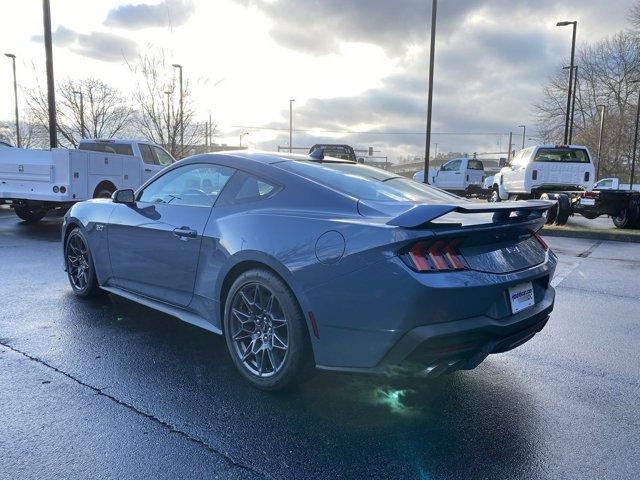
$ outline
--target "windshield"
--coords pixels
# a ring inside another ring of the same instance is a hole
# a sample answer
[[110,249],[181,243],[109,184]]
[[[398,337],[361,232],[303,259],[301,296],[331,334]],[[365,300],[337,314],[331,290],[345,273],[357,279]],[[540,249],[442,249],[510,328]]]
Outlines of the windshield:
[[284,169],[298,174],[361,200],[388,201],[400,201],[438,203],[449,203],[453,200],[459,200],[459,197],[425,184],[414,181],[374,167],[348,163],[323,163],[307,161],[280,162],[279,166]]
[[534,160],[536,162],[556,162],[579,163],[589,163],[590,161],[589,157],[585,149],[565,148],[557,148],[540,148],[536,153]]

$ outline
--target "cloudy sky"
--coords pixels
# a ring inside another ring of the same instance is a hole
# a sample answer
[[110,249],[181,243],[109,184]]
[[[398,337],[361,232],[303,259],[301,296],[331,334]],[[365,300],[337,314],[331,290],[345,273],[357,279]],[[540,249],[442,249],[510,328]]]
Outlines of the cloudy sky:
[[[147,49],[165,49],[171,62],[182,63],[192,88],[200,120],[206,120],[210,111],[219,124],[217,143],[237,144],[239,132],[250,131],[244,141],[256,147],[271,149],[288,144],[288,100],[294,97],[294,147],[325,141],[347,143],[360,148],[372,147],[393,159],[423,154],[426,101],[430,0],[150,0],[144,4],[114,0],[51,0],[56,79],[98,77],[127,91],[134,82],[128,65]],[[556,20],[579,20],[578,43],[591,43],[626,27],[626,15],[633,0],[440,0],[435,75],[433,130],[439,151],[468,151],[489,152],[506,149],[509,131],[519,132],[518,124],[531,125],[529,137],[535,135],[530,105],[540,96],[542,84],[569,54],[571,27],[555,27]],[[2,50],[16,54],[20,86],[29,88],[44,80],[44,48],[42,42],[42,1],[23,0],[4,10],[0,39]],[[10,61],[3,57],[0,67],[0,119],[13,118]]]

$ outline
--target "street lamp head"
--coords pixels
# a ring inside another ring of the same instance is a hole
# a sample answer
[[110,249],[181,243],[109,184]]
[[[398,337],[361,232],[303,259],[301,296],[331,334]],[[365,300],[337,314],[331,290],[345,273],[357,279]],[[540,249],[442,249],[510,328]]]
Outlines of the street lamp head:
[[179,68],[182,69],[182,65],[175,63],[177,64],[173,64],[171,65],[175,68]]
[[295,102],[295,99],[289,99],[289,102]]
[[518,125],[519,128],[524,128],[527,126],[525,125]]
[[561,22],[557,22],[556,26],[564,26],[573,25],[577,24],[577,21],[559,21]]
[[14,54],[10,53],[5,53],[4,55],[7,57],[14,59],[16,58]]

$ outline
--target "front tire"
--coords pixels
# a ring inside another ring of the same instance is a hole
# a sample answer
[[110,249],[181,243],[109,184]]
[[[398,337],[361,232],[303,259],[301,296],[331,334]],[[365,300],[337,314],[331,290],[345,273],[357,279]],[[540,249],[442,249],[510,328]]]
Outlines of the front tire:
[[232,285],[226,299],[224,321],[224,333],[229,352],[233,362],[244,378],[257,388],[269,391],[281,390],[291,386],[301,380],[310,364],[310,348],[305,320],[295,297],[286,284],[276,274],[264,269],[252,269],[241,274]]
[[90,250],[88,246],[88,242],[83,232],[78,228],[74,228],[69,234],[65,243],[65,263],[69,281],[75,295],[85,298],[93,296],[99,293],[100,291]]

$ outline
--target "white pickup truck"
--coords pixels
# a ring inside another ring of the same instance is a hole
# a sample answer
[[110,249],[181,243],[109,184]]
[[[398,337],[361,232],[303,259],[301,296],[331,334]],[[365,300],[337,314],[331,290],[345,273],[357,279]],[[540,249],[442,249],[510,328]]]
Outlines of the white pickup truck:
[[76,149],[57,148],[49,150],[10,148],[0,149],[0,204],[9,204],[20,218],[29,222],[39,221],[51,210],[68,207],[73,203],[91,198],[108,197],[117,189],[126,188],[136,189],[155,174],[175,161],[171,155],[159,146],[149,142],[134,140],[83,140]]
[[593,187],[595,169],[587,147],[574,145],[568,146],[541,145],[529,147],[519,151],[494,177],[493,181],[491,201],[538,198],[544,193],[556,191],[591,191]]
[[[430,183],[435,186],[441,189],[461,194],[468,194],[479,193],[482,191],[484,179],[484,166],[482,161],[476,159],[463,157],[464,158],[455,158],[443,163],[439,169],[430,172]],[[413,179],[419,182],[423,182],[424,176],[424,171],[422,170],[414,174]]]

